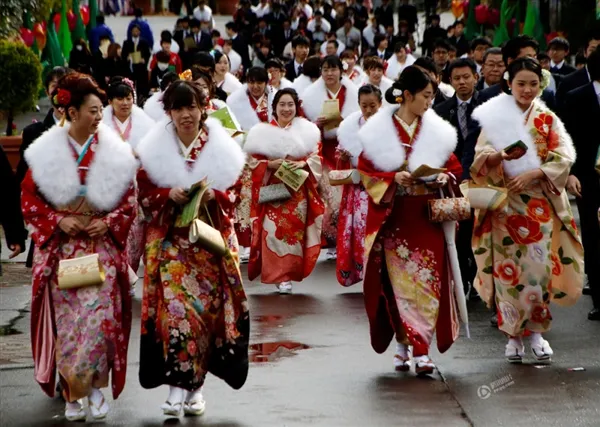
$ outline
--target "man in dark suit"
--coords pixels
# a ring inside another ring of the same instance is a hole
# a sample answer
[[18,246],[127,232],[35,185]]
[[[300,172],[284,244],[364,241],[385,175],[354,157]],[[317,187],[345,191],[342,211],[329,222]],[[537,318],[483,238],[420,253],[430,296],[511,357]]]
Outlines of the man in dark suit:
[[384,26],[385,29],[390,25],[394,26],[394,8],[392,2],[389,0],[382,0],[382,4],[374,10],[374,15],[380,25]]
[[308,58],[309,53],[310,49],[310,41],[306,37],[302,36],[295,36],[292,41],[292,51],[295,58],[289,62],[285,66],[285,76],[288,80],[293,81],[302,74],[304,61]]
[[[462,181],[470,179],[470,168],[474,158],[475,145],[480,132],[478,124],[471,117],[473,111],[479,104],[479,96],[475,89],[477,78],[476,65],[471,59],[458,59],[449,64],[449,72],[455,93],[450,99],[434,107],[435,112],[454,126],[458,134],[458,143],[454,153],[461,162],[463,169]],[[476,274],[477,268],[471,246],[471,239],[473,231],[473,219],[461,221],[457,237],[457,248],[459,255],[460,266],[465,292],[471,287]]]
[[425,30],[423,36],[423,40],[421,44],[422,52],[422,56],[433,56],[433,49],[435,41],[439,39],[445,39],[447,36],[447,32],[445,28],[440,27],[440,15],[435,14],[430,17],[431,23]]
[[291,42],[294,36],[294,31],[291,27],[291,22],[289,18],[285,18],[282,22],[281,26],[275,27],[271,26],[271,32],[272,36],[271,40],[274,54],[278,57],[282,57],[286,45]]
[[501,48],[493,47],[487,50],[484,55],[480,78],[476,86],[476,91],[482,91],[487,88],[500,83],[503,78],[503,75],[506,69],[506,66],[503,60]]
[[233,22],[228,22],[226,25],[226,31],[229,37],[232,41],[232,46],[233,50],[237,52],[240,56],[242,60],[242,64],[245,70],[251,69],[251,62],[249,54],[249,47],[248,43],[241,34],[238,33],[238,29],[237,25]]
[[445,39],[439,39],[434,42],[433,47],[433,53],[432,57],[436,65],[439,69],[441,73],[443,82],[448,84],[450,78],[448,72],[449,58],[449,54],[451,47],[449,42]]
[[409,32],[414,33],[418,22],[418,18],[417,9],[415,5],[411,5],[408,0],[402,0],[402,4],[399,6],[398,13],[398,21],[406,21],[408,25]]
[[190,22],[189,18],[187,16],[182,18],[177,21],[177,28],[173,34],[173,38],[177,43],[183,51],[184,44],[184,40],[190,35],[191,35]]
[[455,29],[454,36],[449,38],[449,42],[457,48],[457,59],[470,51],[470,46],[469,42],[464,35],[464,31],[465,25],[463,20],[457,20],[454,24]]
[[600,178],[594,169],[600,146],[600,139],[598,135],[597,124],[600,117],[600,49],[588,56],[588,68],[592,82],[570,92],[566,96],[564,104],[564,118],[566,127],[573,140],[577,154],[576,159],[567,182],[567,190],[576,196],[580,220],[581,232],[584,248],[585,271],[588,277],[589,292],[592,296],[594,308],[588,314],[589,320],[600,320],[600,226],[598,220],[598,211],[600,207]]
[[151,47],[146,40],[140,37],[141,31],[139,27],[134,24],[131,31],[132,37],[124,42],[121,55],[123,60],[131,63],[132,73],[136,88],[137,100],[139,105],[143,105],[143,103],[147,97],[149,92],[149,83],[148,66],[151,56]]
[[195,54],[199,52],[210,52],[213,47],[212,36],[200,30],[200,22],[196,19],[192,19],[190,22],[190,27],[191,31],[188,36],[184,40],[184,44],[182,48],[184,51],[183,56],[184,69],[190,68]]
[[[441,79],[441,74],[439,69],[435,63],[430,57],[426,57],[422,56],[422,57],[417,58],[413,65],[417,67],[430,76],[432,80],[436,82],[439,86]],[[433,106],[438,105],[450,99],[440,90],[438,85],[438,88],[433,101]]]
[[370,49],[365,53],[365,57],[377,56],[384,61],[390,58],[393,51],[389,49],[388,40],[385,34],[376,34],[374,37],[374,44],[375,48]]
[[565,76],[570,74],[576,71],[576,68],[566,63],[565,58],[569,56],[570,45],[568,41],[561,37],[556,37],[550,41],[547,52],[550,58],[550,73]]

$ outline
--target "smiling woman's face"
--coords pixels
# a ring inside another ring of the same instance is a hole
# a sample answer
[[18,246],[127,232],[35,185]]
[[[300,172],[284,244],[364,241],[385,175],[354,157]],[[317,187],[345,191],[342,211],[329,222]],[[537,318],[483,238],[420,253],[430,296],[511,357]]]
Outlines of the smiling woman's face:
[[200,123],[202,114],[202,110],[195,104],[192,105],[169,111],[169,114],[177,130],[178,134],[190,134],[198,131],[200,127]]

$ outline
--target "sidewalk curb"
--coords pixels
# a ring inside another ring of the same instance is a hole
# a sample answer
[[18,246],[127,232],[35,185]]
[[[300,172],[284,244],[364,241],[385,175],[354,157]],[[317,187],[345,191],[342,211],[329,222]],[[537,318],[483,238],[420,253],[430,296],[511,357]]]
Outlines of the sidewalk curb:
[[14,364],[0,365],[0,371],[16,370],[33,369],[35,367],[33,363],[29,363],[31,364]]

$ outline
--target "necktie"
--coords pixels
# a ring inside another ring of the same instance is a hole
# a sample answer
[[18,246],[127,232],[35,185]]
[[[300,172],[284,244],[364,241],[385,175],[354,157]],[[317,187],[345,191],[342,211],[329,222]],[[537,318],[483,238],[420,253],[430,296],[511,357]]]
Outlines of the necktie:
[[550,70],[551,72],[552,73],[557,73],[559,72],[559,68],[557,66],[553,66],[553,68],[552,66]]
[[297,72],[297,76],[303,75],[302,74],[303,70],[303,66],[301,65],[299,66],[298,67]]
[[467,115],[467,111],[468,105],[465,101],[458,106],[458,120],[463,140],[466,139],[468,132]]

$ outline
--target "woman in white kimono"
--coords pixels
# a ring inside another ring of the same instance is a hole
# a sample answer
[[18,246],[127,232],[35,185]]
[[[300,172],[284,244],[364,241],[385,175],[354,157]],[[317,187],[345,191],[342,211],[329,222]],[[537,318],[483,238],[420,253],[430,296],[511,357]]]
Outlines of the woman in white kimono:
[[266,61],[264,68],[266,69],[269,77],[268,90],[273,98],[278,90],[286,88],[292,88],[293,83],[286,78],[285,77],[285,65],[278,59],[274,58]]
[[385,71],[385,76],[394,81],[398,79],[402,71],[407,67],[413,64],[416,59],[413,55],[408,53],[406,46],[403,42],[398,42],[394,47],[394,54],[389,58],[387,63],[387,67]]
[[[365,59],[363,64],[365,73],[365,77],[362,82],[361,86],[366,84],[370,84],[380,89],[383,94],[393,85],[393,81],[384,75],[384,63],[380,58],[373,56]],[[389,105],[385,99],[384,101],[384,105]]]
[[179,79],[178,73],[173,72],[167,72],[163,78],[160,83],[160,91],[153,94],[146,100],[143,109],[146,114],[154,121],[159,121],[167,117],[164,110],[164,106],[162,101],[163,95],[166,90],[171,83]]
[[303,69],[302,74],[297,77],[294,80],[292,84],[292,88],[295,89],[299,96],[302,96],[303,92],[313,83],[320,77],[321,58],[317,56],[314,56],[307,59],[303,64]]
[[[303,102],[302,107],[307,118],[318,125],[322,132],[322,144],[321,151],[323,162],[323,177],[320,184],[322,195],[326,203],[326,210],[323,225],[324,246],[328,248],[328,259],[336,259],[337,222],[342,194],[342,187],[331,187],[328,176],[329,171],[338,169],[337,154],[338,143],[337,136],[337,129],[342,120],[346,118],[351,114],[359,110],[358,101],[358,92],[356,87],[347,77],[343,76],[343,64],[337,56],[328,56],[322,60],[321,71],[321,77],[305,90],[301,96]],[[337,100],[339,116],[326,118],[322,116],[323,107],[327,101]]]
[[344,75],[350,79],[355,85],[360,86],[361,82],[366,78],[365,74],[362,68],[357,65],[357,61],[356,54],[353,49],[347,49],[340,55],[340,59],[342,60],[344,72]]
[[242,83],[230,72],[231,68],[231,64],[227,55],[217,50],[214,51],[215,67],[215,75],[214,73],[215,84],[229,95],[242,87]]

